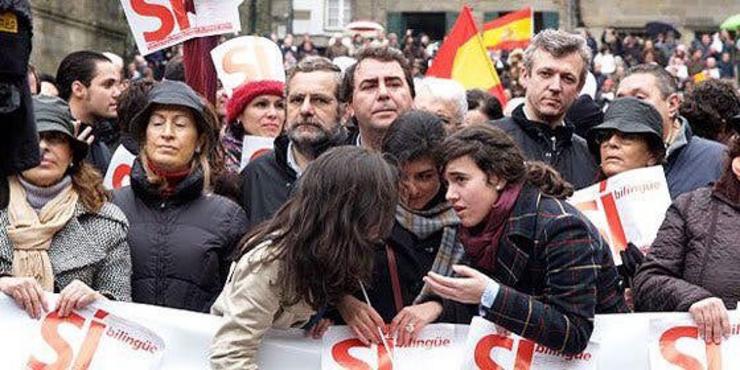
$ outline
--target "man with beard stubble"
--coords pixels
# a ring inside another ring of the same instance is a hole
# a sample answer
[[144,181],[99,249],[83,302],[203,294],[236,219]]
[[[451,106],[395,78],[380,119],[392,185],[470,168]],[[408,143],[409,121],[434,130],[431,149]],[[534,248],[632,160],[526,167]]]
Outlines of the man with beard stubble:
[[343,106],[339,100],[339,87],[341,80],[341,70],[325,57],[307,57],[288,70],[286,86],[286,115],[285,132],[274,140],[274,150],[249,163],[241,172],[241,203],[247,213],[249,229],[271,217],[286,201],[295,182],[311,161],[328,149],[345,141],[345,132],[340,123],[343,112]]

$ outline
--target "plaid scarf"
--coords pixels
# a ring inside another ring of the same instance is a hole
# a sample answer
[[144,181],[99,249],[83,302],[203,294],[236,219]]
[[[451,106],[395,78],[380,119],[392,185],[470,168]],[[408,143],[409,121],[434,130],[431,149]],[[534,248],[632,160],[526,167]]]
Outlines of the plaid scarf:
[[240,123],[233,124],[228,124],[223,127],[221,134],[221,143],[225,151],[224,160],[224,166],[228,172],[239,173],[241,161],[243,140],[243,130],[240,130],[241,127],[234,127]]
[[[400,225],[420,239],[424,239],[441,230],[443,231],[439,249],[430,270],[448,277],[452,274],[452,265],[461,260],[465,250],[458,239],[458,229],[460,225],[460,221],[450,204],[445,201],[427,210],[409,210],[401,205],[397,206],[395,218]],[[431,293],[426,283],[414,301],[418,303],[427,299]]]

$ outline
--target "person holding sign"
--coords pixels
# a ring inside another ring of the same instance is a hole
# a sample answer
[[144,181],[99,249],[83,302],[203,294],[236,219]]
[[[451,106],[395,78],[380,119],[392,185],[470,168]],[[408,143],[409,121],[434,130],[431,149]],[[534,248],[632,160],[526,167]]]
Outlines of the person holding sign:
[[211,312],[226,319],[215,335],[210,354],[211,369],[257,369],[255,356],[266,331],[271,328],[301,327],[319,310],[328,305],[337,304],[342,297],[369,283],[371,279],[374,253],[391,231],[393,216],[397,202],[397,171],[379,154],[351,145],[329,150],[309,165],[301,177],[293,195],[271,220],[249,234],[239,249],[224,290],[213,305]]
[[445,315],[453,315],[458,322],[467,323],[477,314],[505,329],[556,351],[568,354],[576,354],[586,349],[592,332],[594,315],[598,313],[614,313],[627,311],[610,250],[596,229],[576,208],[563,200],[574,191],[553,169],[540,162],[525,162],[522,153],[513,140],[501,130],[486,125],[466,128],[448,138],[443,145],[445,160],[444,177],[448,184],[446,197],[461,220],[460,239],[464,248],[466,266],[453,259],[449,263],[456,276],[444,276],[433,269],[424,280],[432,291],[445,299]]
[[718,344],[730,334],[730,326],[727,309],[736,309],[740,296],[740,209],[740,128],[729,143],[729,158],[725,163],[723,172],[716,184],[693,191],[679,196],[670,207],[654,242],[635,278],[635,306],[637,311],[689,311],[699,328],[699,334],[708,343],[713,342]]
[[219,144],[216,113],[185,83],[173,81],[164,81],[155,85],[147,95],[147,105],[130,123],[131,132],[138,141],[140,150],[131,170],[131,185],[114,192],[114,203],[122,209],[131,224],[128,238],[132,253],[132,295],[135,302],[195,311],[207,312],[222,289],[227,275],[229,258],[245,230],[246,218],[243,210],[235,203],[221,196],[212,194],[212,179],[220,167],[215,147]]
[[280,81],[266,81],[250,81],[243,84],[236,89],[227,104],[227,125],[222,136],[222,142],[226,151],[226,162],[227,170],[238,173],[242,158],[243,139],[247,135],[266,137],[276,137],[281,134],[285,120],[285,108],[284,83]]
[[662,139],[663,135],[662,122],[660,114],[652,105],[632,97],[625,97],[614,100],[606,111],[604,122],[590,130],[588,139],[591,151],[599,163],[601,177],[606,178],[633,169],[657,165],[662,163],[665,156],[666,149]]
[[94,167],[83,160],[88,153],[88,144],[75,138],[72,117],[67,104],[59,98],[39,96],[33,98],[34,115],[40,139],[39,148],[42,158],[40,165],[8,178],[10,189],[9,207],[0,211],[0,291],[11,297],[32,317],[37,318],[50,309],[43,292],[61,292],[57,307],[60,316],[65,317],[74,309],[82,309],[94,301],[107,298],[124,301],[131,300],[131,265],[129,247],[126,240],[128,222],[119,208],[108,202],[108,197],[102,185],[102,178]]
[[412,110],[400,116],[389,128],[382,145],[383,153],[398,163],[401,176],[399,184],[399,204],[396,210],[394,227],[386,243],[386,247],[376,251],[373,278],[366,292],[370,302],[366,302],[361,291],[343,298],[337,308],[344,322],[351,327],[359,339],[365,343],[382,343],[378,328],[385,328],[387,322],[391,325],[391,333],[396,335],[396,345],[403,345],[418,333],[417,329],[431,322],[440,314],[441,306],[432,302],[414,305],[417,296],[426,295],[429,291],[422,293],[423,278],[437,260],[444,258],[436,254],[442,244],[452,249],[455,243],[461,249],[457,235],[459,220],[450,205],[444,198],[445,191],[440,174],[441,162],[441,144],[446,136],[445,126],[440,118],[432,113]]

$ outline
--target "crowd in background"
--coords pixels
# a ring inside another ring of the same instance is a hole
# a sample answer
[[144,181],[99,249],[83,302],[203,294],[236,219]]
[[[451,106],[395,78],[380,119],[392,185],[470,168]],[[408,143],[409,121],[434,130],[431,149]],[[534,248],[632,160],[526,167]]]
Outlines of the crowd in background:
[[[8,176],[9,206],[0,212],[0,288],[35,318],[48,309],[43,291],[60,292],[62,316],[99,299],[114,299],[224,315],[209,357],[214,368],[256,368],[254,356],[266,329],[302,327],[318,338],[330,324],[347,324],[361,341],[378,343],[392,333],[402,345],[416,337],[424,326],[435,321],[467,323],[477,314],[510,331],[568,355],[578,353],[589,343],[595,314],[637,311],[689,311],[706,341],[718,343],[730,333],[726,310],[736,308],[740,292],[737,276],[740,199],[740,104],[733,69],[736,44],[727,32],[703,36],[689,47],[664,34],[646,39],[606,29],[600,44],[585,30],[579,35],[549,29],[536,35],[529,48],[492,56],[512,103],[505,107],[485,91],[466,91],[457,81],[422,77],[436,49],[427,35],[383,35],[374,39],[336,35],[322,51],[305,35],[299,43],[290,35],[277,42],[283,53],[286,81],[247,81],[212,105],[185,83],[181,47],[124,62],[120,56],[89,51],[72,52],[60,62],[55,79],[30,68],[28,78],[42,159],[37,166]],[[673,204],[649,254],[628,245],[618,270],[606,241],[586,217],[566,200],[573,192],[626,171],[662,165]],[[101,187],[114,151],[124,148],[135,156],[128,185],[110,193]],[[238,162],[246,135],[274,138],[274,149],[241,168]],[[341,66],[341,57],[355,58],[356,64]],[[582,93],[593,77],[592,95]]]

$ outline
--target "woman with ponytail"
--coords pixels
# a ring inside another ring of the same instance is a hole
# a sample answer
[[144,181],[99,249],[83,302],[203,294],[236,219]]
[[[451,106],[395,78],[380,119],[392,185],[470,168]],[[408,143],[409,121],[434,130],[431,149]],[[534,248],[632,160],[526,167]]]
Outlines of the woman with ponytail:
[[434,269],[424,279],[429,288],[442,298],[446,316],[467,324],[474,315],[480,315],[502,328],[554,350],[567,354],[579,353],[585,349],[592,334],[594,314],[626,312],[627,308],[618,284],[619,280],[608,246],[596,229],[579,211],[563,200],[573,192],[573,187],[551,168],[539,162],[525,163],[522,153],[511,138],[499,129],[487,126],[475,126],[461,130],[443,142],[444,162],[444,177],[448,184],[446,197],[461,220],[460,238],[464,251],[463,257],[441,269]]

